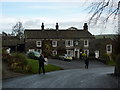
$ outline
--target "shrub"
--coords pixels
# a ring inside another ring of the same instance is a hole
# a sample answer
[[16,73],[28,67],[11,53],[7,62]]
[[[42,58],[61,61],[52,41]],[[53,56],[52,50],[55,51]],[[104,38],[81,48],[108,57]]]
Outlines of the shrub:
[[2,54],[8,54],[6,50],[7,49],[2,49]]
[[7,63],[8,65],[12,65],[10,64],[14,61],[13,60],[14,57],[8,54],[4,48],[2,51],[2,61]]
[[13,63],[17,63],[17,66],[21,67],[23,71],[24,66],[28,65],[27,64],[27,59],[25,55],[21,53],[15,53],[11,55],[15,58],[13,58]]
[[4,50],[2,54],[2,60],[6,62],[8,64],[8,68],[13,71],[15,72],[24,73],[28,73],[33,72],[31,70],[31,66],[28,65],[28,63],[27,59],[25,55],[21,53],[14,53],[10,55]]
[[28,65],[26,66],[25,66],[24,70],[25,68],[25,72],[30,73],[32,72],[32,67]]
[[115,61],[116,59],[116,55],[112,53],[111,56],[112,60]]
[[91,57],[95,57],[95,53],[93,52],[92,52],[88,55]]
[[95,53],[93,52],[92,51],[89,55],[88,59],[91,60],[95,60]]
[[109,60],[110,62],[110,56],[107,54],[103,54],[101,58],[100,56],[100,60],[104,63],[106,64]]

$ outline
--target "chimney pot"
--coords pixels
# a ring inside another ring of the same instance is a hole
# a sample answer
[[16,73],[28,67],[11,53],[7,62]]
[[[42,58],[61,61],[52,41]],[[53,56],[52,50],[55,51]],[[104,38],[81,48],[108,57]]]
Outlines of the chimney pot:
[[60,29],[59,28],[59,26],[57,22],[56,24],[56,30]]
[[84,23],[83,29],[87,31],[88,30],[88,26],[87,23]]
[[44,23],[42,23],[41,28],[43,31],[44,29]]

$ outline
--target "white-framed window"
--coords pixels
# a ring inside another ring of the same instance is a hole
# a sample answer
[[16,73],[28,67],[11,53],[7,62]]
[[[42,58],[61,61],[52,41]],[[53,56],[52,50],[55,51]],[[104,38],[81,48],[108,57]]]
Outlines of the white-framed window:
[[52,45],[53,47],[57,47],[57,41],[52,41]]
[[57,50],[53,50],[52,52],[53,56],[57,55]]
[[73,57],[73,50],[65,50],[67,51],[67,55],[69,55]]
[[42,53],[42,49],[36,49],[36,51],[40,53],[41,55]]
[[79,42],[77,41],[75,41],[75,45],[78,46]]
[[36,41],[36,45],[37,47],[41,47],[42,45],[42,41]]
[[87,49],[85,49],[84,52],[87,56],[88,58],[89,54],[89,50]]
[[73,45],[73,40],[66,40],[65,42],[65,46],[68,47],[74,46]]
[[88,40],[84,40],[84,47],[88,47],[89,45],[89,41]]
[[112,45],[111,44],[107,44],[106,46],[106,50],[107,54],[111,54],[112,52]]
[[29,49],[28,51],[30,52],[31,51],[35,51],[35,49]]

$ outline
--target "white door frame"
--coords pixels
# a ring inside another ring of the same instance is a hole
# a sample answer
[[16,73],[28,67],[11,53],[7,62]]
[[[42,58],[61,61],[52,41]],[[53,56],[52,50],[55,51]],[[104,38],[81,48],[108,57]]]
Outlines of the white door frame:
[[75,56],[75,51],[77,51],[77,58],[79,58],[79,49],[75,48],[74,51],[74,58]]

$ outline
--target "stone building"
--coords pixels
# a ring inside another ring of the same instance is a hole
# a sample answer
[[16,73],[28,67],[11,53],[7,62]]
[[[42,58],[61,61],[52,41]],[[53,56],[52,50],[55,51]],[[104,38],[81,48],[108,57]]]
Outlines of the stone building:
[[[57,22],[55,28],[56,29],[44,29],[44,23],[42,23],[41,28],[42,29],[25,29],[25,33],[24,31],[25,37],[25,50],[26,52],[29,51],[33,50],[37,51],[41,53],[45,53],[44,52],[47,47],[47,50],[52,50],[50,51],[52,55],[58,55],[63,54],[60,52],[65,50],[65,53],[72,56],[76,58],[80,58],[80,53],[83,52],[87,54],[88,57],[91,50],[90,49],[90,48],[92,44],[91,43],[92,40],[94,40],[94,36],[88,31],[88,27],[87,23],[84,23],[83,29],[79,29],[72,27],[71,27],[67,29],[59,29],[59,26]],[[46,45],[45,41],[49,42],[49,45]]]
[[[98,58],[103,55],[105,54],[109,54],[114,53],[114,45],[113,41],[115,41],[111,38],[110,38],[111,36],[108,37],[108,34],[106,37],[101,35],[99,36],[103,38],[96,38],[88,31],[88,27],[87,23],[84,23],[83,29],[78,29],[74,27],[71,27],[67,29],[59,29],[59,26],[57,22],[55,28],[56,29],[44,29],[44,23],[42,23],[41,28],[42,29],[25,29],[24,34],[25,37],[23,38],[19,38],[16,36],[7,35],[6,33],[2,33],[2,47],[7,49],[9,48],[11,52],[24,52],[26,53],[28,51],[37,51],[44,54],[48,56],[50,55],[54,56],[56,55],[60,55],[67,54],[72,56],[75,58],[79,58],[81,57],[81,53],[86,53],[88,57],[89,56],[92,54],[95,54],[95,57]],[[114,37],[113,35],[112,37]]]
[[2,37],[2,48],[9,49],[11,53],[12,52],[24,52],[25,51],[24,44],[24,39],[23,38],[21,39],[16,36],[6,35],[3,34]]
[[96,57],[97,58],[104,56],[106,54],[110,54],[114,53],[114,47],[113,49],[114,45],[114,40],[110,38],[108,38],[102,37],[104,38],[95,39],[92,41],[93,45],[93,46],[90,47],[94,50]]

